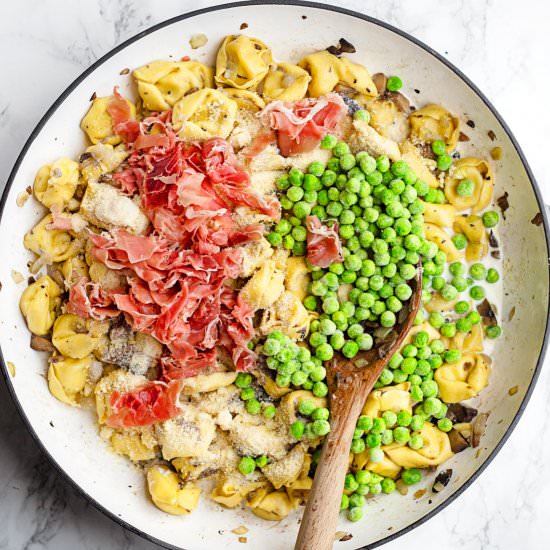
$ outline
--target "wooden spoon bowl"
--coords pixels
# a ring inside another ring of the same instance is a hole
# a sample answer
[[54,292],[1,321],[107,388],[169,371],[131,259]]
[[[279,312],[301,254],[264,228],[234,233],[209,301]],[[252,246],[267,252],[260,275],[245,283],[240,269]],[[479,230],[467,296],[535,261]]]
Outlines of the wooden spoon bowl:
[[408,313],[402,322],[396,326],[394,338],[390,341],[376,342],[371,350],[359,353],[352,359],[348,359],[338,354],[326,365],[331,415],[331,430],[325,440],[320,459],[304,513],[294,550],[330,550],[333,545],[345,476],[349,463],[349,452],[357,420],[372,388],[392,356],[401,346],[414,322],[420,305],[422,290],[421,269],[419,265],[413,294],[408,304]]

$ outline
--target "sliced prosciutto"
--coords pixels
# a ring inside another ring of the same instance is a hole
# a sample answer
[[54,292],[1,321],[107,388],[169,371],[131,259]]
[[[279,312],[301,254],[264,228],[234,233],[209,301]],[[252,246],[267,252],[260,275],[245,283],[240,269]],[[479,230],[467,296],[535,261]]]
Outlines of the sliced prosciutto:
[[330,94],[317,98],[306,98],[294,103],[289,103],[281,101],[272,101],[260,114],[262,121],[277,132],[277,139],[279,148],[284,156],[295,155],[313,150],[327,133],[334,129],[346,112],[346,106],[341,97],[336,94]]
[[109,294],[102,289],[99,284],[90,282],[83,276],[71,287],[67,307],[67,312],[85,318],[92,318],[100,321],[109,318],[117,317],[120,313]]
[[124,428],[145,426],[170,419],[179,414],[178,399],[181,388],[181,384],[178,380],[167,383],[152,381],[143,386],[125,393],[114,391],[111,395],[110,400],[111,414],[106,420],[107,425],[114,428]]
[[312,265],[325,268],[336,262],[343,262],[343,251],[338,232],[338,225],[336,222],[330,227],[323,225],[317,216],[306,216],[307,240],[307,258]]

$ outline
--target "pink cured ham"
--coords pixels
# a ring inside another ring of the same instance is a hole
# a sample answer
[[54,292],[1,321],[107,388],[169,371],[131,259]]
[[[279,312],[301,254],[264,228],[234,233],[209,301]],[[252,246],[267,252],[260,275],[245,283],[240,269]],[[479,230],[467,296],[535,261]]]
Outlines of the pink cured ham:
[[67,312],[85,318],[89,317],[101,321],[110,318],[117,317],[120,313],[112,299],[97,283],[90,282],[83,276],[71,287],[67,307]]
[[336,262],[343,262],[343,252],[341,243],[338,234],[338,224],[336,223],[330,227],[323,225],[317,216],[309,216],[306,218],[307,238],[307,257],[310,263],[313,265],[325,268]]
[[176,380],[167,383],[155,381],[150,382],[138,388],[122,394],[116,391],[111,394],[110,401],[111,413],[106,420],[107,425],[114,428],[124,428],[150,425],[158,422],[167,420],[179,414],[178,398],[181,390],[181,382]]
[[307,98],[294,103],[288,103],[281,101],[274,101],[264,108],[260,116],[264,122],[277,132],[278,145],[282,155],[287,156],[295,155],[313,150],[327,133],[333,130],[346,112],[345,104],[340,96],[332,93],[318,98]]
[[172,384],[182,378],[195,375],[208,368],[216,368],[219,350],[233,359],[236,370],[249,370],[256,364],[256,354],[247,346],[254,333],[253,312],[240,298],[237,291],[225,283],[239,276],[242,260],[240,249],[233,247],[262,238],[264,228],[261,223],[238,228],[233,221],[232,210],[237,206],[245,206],[276,219],[280,217],[280,205],[276,199],[259,196],[250,189],[250,176],[240,165],[228,141],[216,137],[201,144],[185,144],[173,132],[166,113],[151,116],[135,126],[127,104],[116,91],[109,108],[115,131],[122,136],[130,151],[126,167],[112,176],[114,181],[129,196],[139,196],[142,208],[152,222],[152,231],[146,235],[133,235],[121,230],[101,234],[89,233],[93,257],[107,267],[125,276],[128,284],[124,289],[105,291],[82,279],[71,293],[70,308],[81,317],[103,318],[123,314],[133,330],[152,335],[165,346],[161,364],[161,378],[143,388],[112,397],[113,413],[108,423],[113,426],[139,426],[165,419],[177,413]]

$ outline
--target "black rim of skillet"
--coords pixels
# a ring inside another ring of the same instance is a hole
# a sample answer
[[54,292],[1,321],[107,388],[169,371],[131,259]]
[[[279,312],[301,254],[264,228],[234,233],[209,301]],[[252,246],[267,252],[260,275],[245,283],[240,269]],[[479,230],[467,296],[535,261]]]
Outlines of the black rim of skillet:
[[[471,80],[449,61],[440,54],[413,36],[389,24],[364,14],[333,5],[297,0],[248,0],[204,8],[177,16],[155,25],[135,35],[114,48],[95,62],[71,83],[47,111],[33,130],[20,153],[12,169],[0,202],[0,221],[12,185],[19,168],[29,148],[48,120],[77,86],[98,67],[114,55],[128,46],[153,32],[180,21],[206,13],[213,13],[238,7],[265,5],[273,5],[294,6],[335,12],[357,18],[382,27],[410,41],[434,57],[464,81],[486,106],[497,120],[512,143],[520,159],[527,174],[542,215],[547,248],[547,255],[550,256],[550,229],[548,217],[540,191],[522,150],[508,126],[489,100]],[[547,306],[547,319],[543,341],[535,370],[524,398],[514,418],[500,441],[474,474],[442,503],[410,525],[369,545],[356,548],[356,550],[368,550],[386,543],[410,531],[427,521],[451,503],[473,483],[495,457],[511,434],[523,413],[531,396],[542,367],[549,337],[550,302]],[[50,462],[67,482],[98,510],[125,528],[147,540],[169,549],[184,550],[181,546],[174,546],[148,534],[123,520],[113,511],[107,509],[79,486],[53,457],[37,435],[28,419],[11,383],[10,376],[0,349],[0,364],[7,387],[21,417],[32,437]]]

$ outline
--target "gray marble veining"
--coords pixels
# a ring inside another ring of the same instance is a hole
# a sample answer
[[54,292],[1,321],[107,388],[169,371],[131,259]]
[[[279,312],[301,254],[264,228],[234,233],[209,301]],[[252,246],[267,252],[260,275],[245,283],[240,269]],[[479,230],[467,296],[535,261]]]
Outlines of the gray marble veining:
[[[523,148],[546,197],[550,203],[550,180],[542,148],[550,129],[550,113],[544,101],[550,87],[547,56],[550,46],[547,23],[550,19],[550,8],[545,0],[518,2],[511,0],[385,0],[333,0],[337,4],[361,11],[393,24],[413,34],[447,56],[484,90],[510,125]],[[204,0],[89,0],[83,3],[72,0],[20,0],[3,4],[0,25],[0,76],[0,183],[5,181],[22,145],[41,116],[61,92],[86,67],[117,44],[153,24],[187,11],[220,2]],[[389,549],[432,550],[496,550],[518,548],[533,550],[549,548],[548,513],[550,506],[550,477],[547,473],[550,462],[550,371],[543,371],[528,408],[510,440],[479,480],[439,515],[412,532],[383,547]],[[11,550],[115,550],[159,548],[122,529],[93,508],[58,476],[26,431],[3,385],[0,381],[0,519],[0,549]]]

